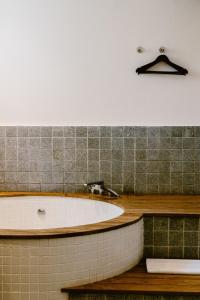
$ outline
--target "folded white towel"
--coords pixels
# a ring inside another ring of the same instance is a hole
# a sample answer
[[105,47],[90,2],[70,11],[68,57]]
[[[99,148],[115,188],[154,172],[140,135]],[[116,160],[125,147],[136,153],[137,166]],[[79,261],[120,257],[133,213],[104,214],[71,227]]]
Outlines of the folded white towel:
[[186,274],[199,275],[200,273],[200,260],[186,259],[163,259],[150,258],[146,259],[147,272],[150,273],[157,273],[176,274]]

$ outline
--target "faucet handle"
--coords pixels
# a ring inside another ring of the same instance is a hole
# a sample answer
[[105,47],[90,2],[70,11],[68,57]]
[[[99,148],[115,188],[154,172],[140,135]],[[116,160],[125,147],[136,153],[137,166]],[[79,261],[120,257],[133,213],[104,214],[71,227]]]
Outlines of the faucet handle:
[[84,186],[88,187],[89,191],[94,194],[102,194],[104,189],[104,181],[95,181],[97,182],[92,182],[84,184]]

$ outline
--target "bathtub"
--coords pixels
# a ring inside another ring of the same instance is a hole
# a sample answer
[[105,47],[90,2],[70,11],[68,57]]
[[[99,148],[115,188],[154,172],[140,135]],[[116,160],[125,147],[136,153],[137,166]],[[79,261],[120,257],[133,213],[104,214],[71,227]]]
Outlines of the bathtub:
[[127,219],[125,210],[121,207],[102,201],[72,197],[50,196],[20,196],[16,197],[0,197],[0,267],[1,283],[0,300],[25,300],[29,299],[40,300],[66,300],[66,295],[61,293],[61,288],[88,283],[115,276],[131,268],[139,262],[143,254],[143,219]]

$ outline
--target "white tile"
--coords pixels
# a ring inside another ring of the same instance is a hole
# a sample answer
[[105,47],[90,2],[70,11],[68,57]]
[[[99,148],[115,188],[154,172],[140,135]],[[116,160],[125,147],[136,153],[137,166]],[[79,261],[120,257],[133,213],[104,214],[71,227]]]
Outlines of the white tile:
[[[0,255],[1,259],[0,264],[0,272],[3,271],[3,288],[6,292],[9,299],[16,300],[17,298],[29,300],[48,300],[55,296],[57,300],[66,299],[66,296],[60,293],[60,288],[68,284],[68,286],[92,282],[117,275],[138,263],[142,255],[143,249],[143,221],[129,226],[103,233],[78,237],[69,238],[65,238],[26,240],[0,240]],[[18,297],[14,299],[13,295]]]

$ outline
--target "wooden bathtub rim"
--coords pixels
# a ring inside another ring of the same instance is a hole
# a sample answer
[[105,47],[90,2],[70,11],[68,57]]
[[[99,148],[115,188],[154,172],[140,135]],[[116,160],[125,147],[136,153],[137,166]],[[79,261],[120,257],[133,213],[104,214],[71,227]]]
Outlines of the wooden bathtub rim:
[[45,229],[30,229],[24,230],[4,229],[0,229],[0,238],[5,239],[38,239],[59,238],[80,236],[100,233],[118,229],[138,222],[145,216],[162,216],[166,217],[173,216],[198,217],[200,216],[200,195],[123,195],[118,198],[112,198],[103,196],[84,193],[60,193],[38,192],[0,192],[0,202],[2,197],[31,196],[51,196],[72,197],[89,199],[101,201],[113,204],[124,209],[124,213],[116,218],[101,222],[92,224],[61,228]]

